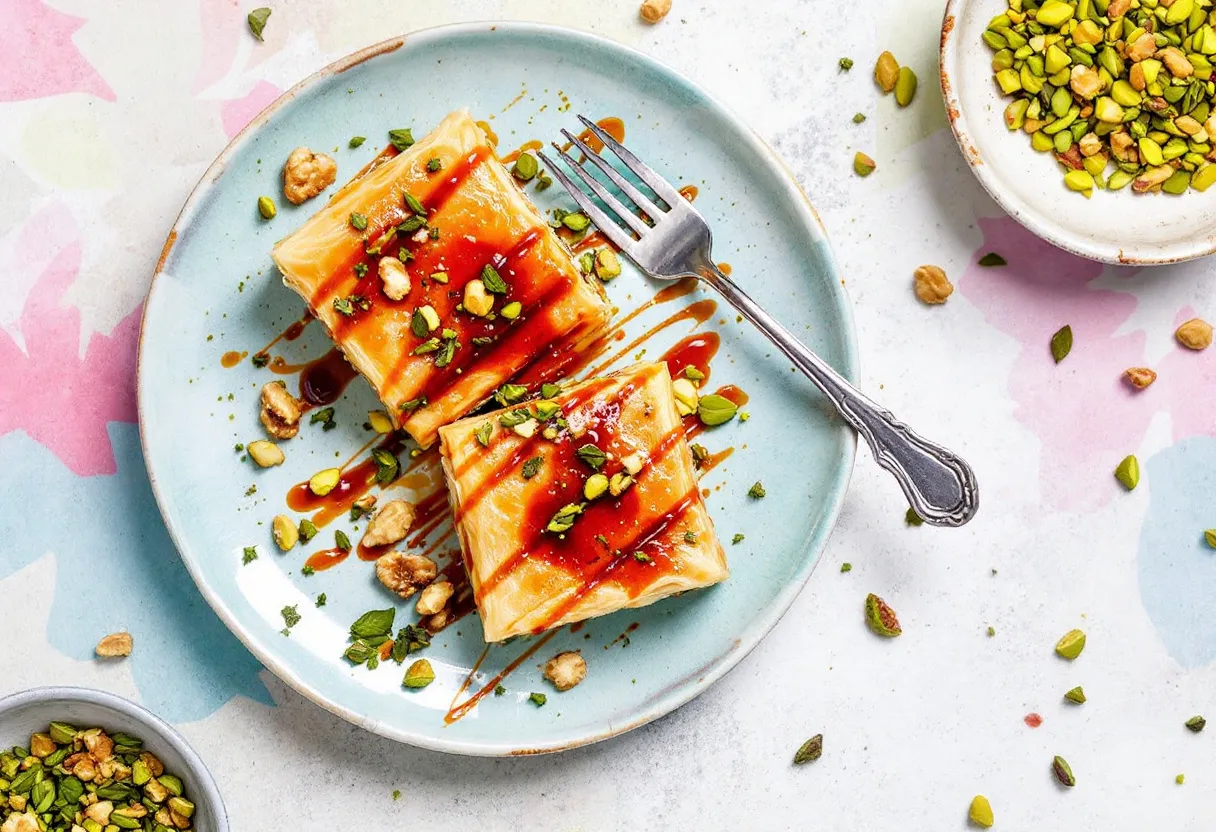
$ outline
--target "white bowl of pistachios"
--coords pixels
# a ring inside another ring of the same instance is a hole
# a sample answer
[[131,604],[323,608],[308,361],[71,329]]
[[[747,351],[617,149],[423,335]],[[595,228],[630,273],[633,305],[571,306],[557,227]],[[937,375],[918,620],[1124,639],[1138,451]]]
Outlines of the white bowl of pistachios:
[[222,799],[214,781],[199,756],[172,727],[142,707],[111,693],[76,687],[40,687],[0,699],[0,824],[6,832],[37,832],[49,828],[189,830],[193,832],[226,832],[230,829]]
[[1129,0],[948,0],[941,33],[940,76],[949,120],[961,151],[983,187],[1009,214],[1039,236],[1072,253],[1103,262],[1143,265],[1169,263],[1205,256],[1216,251],[1216,131],[1216,34],[1209,11],[1192,0],[1132,4]]

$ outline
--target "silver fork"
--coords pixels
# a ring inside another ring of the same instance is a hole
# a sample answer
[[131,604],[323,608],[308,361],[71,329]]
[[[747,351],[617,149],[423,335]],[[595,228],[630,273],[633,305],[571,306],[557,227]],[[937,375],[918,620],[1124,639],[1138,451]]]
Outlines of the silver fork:
[[712,235],[705,220],[679,191],[592,121],[580,115],[579,119],[594,136],[659,197],[665,208],[653,201],[584,142],[564,129],[563,136],[650,220],[643,220],[554,142],[553,147],[581,181],[616,217],[611,217],[541,151],[540,158],[597,227],[639,267],[652,278],[669,281],[693,275],[714,288],[765,335],[819,387],[849,424],[866,439],[879,464],[894,475],[914,511],[925,521],[939,526],[960,526],[972,519],[978,507],[978,486],[971,467],[951,451],[918,435],[858,390],[777,322],[716,267],[711,257]]

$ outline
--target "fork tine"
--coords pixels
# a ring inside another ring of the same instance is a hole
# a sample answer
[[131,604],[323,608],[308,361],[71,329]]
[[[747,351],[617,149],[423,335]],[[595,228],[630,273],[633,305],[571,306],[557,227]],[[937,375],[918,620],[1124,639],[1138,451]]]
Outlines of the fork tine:
[[678,205],[683,198],[678,190],[595,123],[580,114],[578,118],[594,135],[618,156],[633,173],[647,185],[672,208]]
[[597,180],[555,143],[552,145],[560,156],[585,184],[590,189],[598,196],[601,201],[640,237],[648,231],[649,227],[638,217],[614,196]]
[[616,246],[627,253],[632,253],[635,249],[636,241],[603,211],[556,165],[546,156],[543,150],[537,150],[537,153],[553,175],[572,197],[582,210],[586,212],[600,231]]
[[593,152],[582,140],[563,129],[562,134],[590,160],[631,200],[645,213],[657,222],[661,211],[653,202],[631,183],[617,172],[612,166],[597,153]]

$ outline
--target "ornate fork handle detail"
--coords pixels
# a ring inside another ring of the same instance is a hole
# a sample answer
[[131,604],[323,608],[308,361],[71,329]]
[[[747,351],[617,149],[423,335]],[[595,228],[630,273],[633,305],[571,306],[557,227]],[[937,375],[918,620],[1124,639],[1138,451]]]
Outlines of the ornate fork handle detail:
[[925,522],[942,526],[961,526],[973,517],[978,507],[978,487],[973,471],[967,463],[947,449],[921,437],[855,388],[813,352],[799,341],[710,262],[702,267],[698,276],[713,287],[755,325],[822,390],[847,422],[865,438],[880,465],[894,475],[913,509]]

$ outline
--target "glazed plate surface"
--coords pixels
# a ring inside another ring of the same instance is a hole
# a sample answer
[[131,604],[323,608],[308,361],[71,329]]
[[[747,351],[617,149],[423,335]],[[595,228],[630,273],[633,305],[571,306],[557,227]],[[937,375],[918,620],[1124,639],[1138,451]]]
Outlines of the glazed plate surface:
[[[733,574],[721,585],[554,632],[486,648],[475,612],[437,634],[426,652],[437,681],[418,692],[401,688],[403,668],[388,660],[370,672],[343,659],[349,625],[364,611],[397,606],[397,627],[414,622],[413,601],[398,601],[377,584],[372,564],[354,557],[310,576],[301,571],[307,556],[332,546],[336,528],[358,541],[364,524],[341,516],[305,545],[281,554],[271,540],[270,521],[277,513],[302,518],[285,503],[289,490],[321,469],[367,458],[367,412],[380,406],[362,378],[353,379],[335,403],[335,429],[304,421],[299,437],[281,443],[287,462],[262,471],[234,447],[265,436],[258,421],[259,387],[277,377],[299,394],[299,367],[324,355],[332,346],[315,322],[269,348],[279,367],[256,368],[250,358],[306,313],[303,302],[283,285],[269,255],[273,243],[296,228],[385,145],[389,128],[411,127],[419,138],[451,110],[466,106],[497,135],[500,156],[530,140],[551,140],[578,126],[574,114],[621,119],[628,145],[673,181],[697,188],[695,203],[715,231],[715,259],[728,263],[740,284],[847,377],[857,374],[851,317],[823,228],[782,165],[746,126],[682,77],[635,52],[589,35],[533,24],[473,24],[429,30],[374,46],[323,70],[288,92],[232,142],[189,198],[165,248],[146,304],[139,363],[139,409],[142,438],[154,489],[170,533],[206,600],[267,668],[319,705],[369,730],[417,746],[463,754],[496,755],[561,750],[610,737],[657,718],[692,698],[734,666],[777,621],[807,579],[837,517],[854,458],[855,438],[808,382],[729,308],[702,288],[650,305],[611,334],[590,369],[656,358],[689,334],[717,335],[708,390],[731,384],[747,393],[749,419],[706,430],[696,440],[722,459],[700,480]],[[338,184],[313,202],[294,208],[282,198],[280,174],[284,158],[300,144],[331,155],[339,162]],[[404,452],[405,476],[377,496],[422,501],[443,486],[434,450],[411,460]],[[628,265],[606,288],[620,322],[664,289]],[[590,666],[586,681],[560,695],[541,678],[540,666],[560,650],[581,650]],[[458,549],[449,519],[443,517],[415,547],[446,565]],[[460,705],[535,647],[501,682],[507,691],[461,711]],[[542,209],[575,207],[557,184],[534,197]],[[254,207],[260,195],[275,197],[279,216],[264,223]],[[294,606],[302,618],[285,636],[282,609]],[[757,501],[746,494],[756,480],[764,483],[768,496]],[[533,691],[549,696],[544,708],[528,700]],[[252,545],[258,557],[244,565],[244,549]],[[368,138],[359,149],[347,145],[357,134]]]

